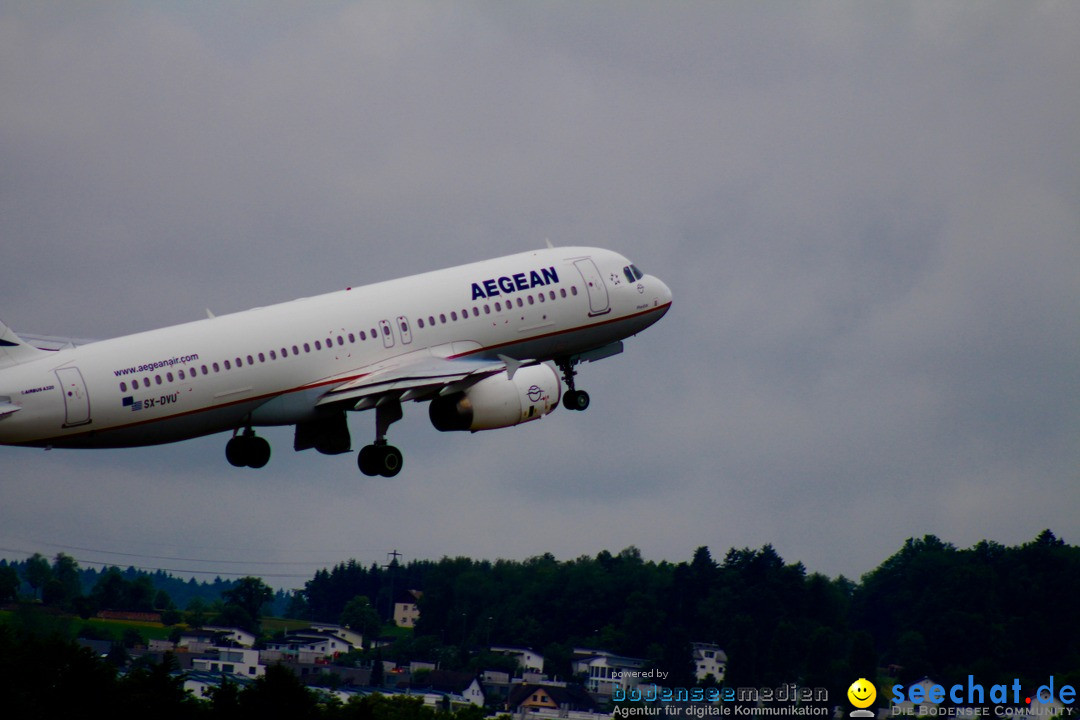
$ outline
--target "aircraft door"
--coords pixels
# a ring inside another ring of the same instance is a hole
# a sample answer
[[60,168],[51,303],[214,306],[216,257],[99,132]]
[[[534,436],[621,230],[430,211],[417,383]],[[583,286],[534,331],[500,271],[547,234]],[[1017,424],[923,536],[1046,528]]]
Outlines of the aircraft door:
[[71,427],[91,423],[89,398],[83,377],[78,369],[74,367],[67,367],[55,370],[59,383],[59,387],[63,395],[65,406],[65,421],[62,427]]
[[395,343],[394,335],[389,320],[379,320],[379,331],[385,348],[389,348],[393,347]]
[[402,344],[405,345],[410,344],[412,340],[411,330],[409,322],[407,318],[403,316],[398,316],[396,320],[400,333],[400,339]]
[[610,312],[610,302],[607,289],[597,267],[591,258],[582,258],[573,262],[581,275],[586,287],[590,308],[589,316],[601,315]]

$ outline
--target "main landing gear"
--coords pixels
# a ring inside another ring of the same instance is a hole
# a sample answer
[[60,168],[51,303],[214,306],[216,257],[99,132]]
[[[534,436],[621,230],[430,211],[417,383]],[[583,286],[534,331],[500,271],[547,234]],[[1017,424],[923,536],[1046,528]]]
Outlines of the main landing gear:
[[235,434],[228,442],[226,446],[226,456],[229,463],[236,467],[243,467],[260,468],[266,465],[270,459],[271,451],[269,443],[263,438],[256,436],[252,428],[248,427],[239,435]]
[[587,409],[590,403],[590,399],[589,395],[585,390],[576,390],[574,378],[577,372],[573,369],[573,363],[568,357],[555,361],[562,372],[564,381],[568,389],[563,395],[562,402],[563,406],[568,410],[583,411]]
[[399,448],[389,445],[385,437],[389,425],[403,417],[400,399],[385,397],[376,406],[376,438],[375,442],[362,448],[358,456],[358,467],[363,474],[370,476],[394,477],[400,472],[403,462],[403,457]]

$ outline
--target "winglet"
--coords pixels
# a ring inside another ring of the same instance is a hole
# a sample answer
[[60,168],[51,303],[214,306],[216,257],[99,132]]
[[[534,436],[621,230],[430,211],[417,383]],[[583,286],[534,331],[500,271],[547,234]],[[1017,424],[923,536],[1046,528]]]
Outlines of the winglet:
[[29,345],[20,338],[7,326],[0,322],[0,367],[7,367],[37,359],[49,353]]

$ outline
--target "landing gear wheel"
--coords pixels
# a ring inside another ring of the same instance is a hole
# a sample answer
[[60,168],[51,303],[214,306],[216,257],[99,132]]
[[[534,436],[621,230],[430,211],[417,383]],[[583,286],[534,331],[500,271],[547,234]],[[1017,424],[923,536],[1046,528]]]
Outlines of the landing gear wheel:
[[403,464],[403,457],[401,451],[392,445],[380,444],[363,446],[358,456],[358,466],[363,474],[370,476],[394,477],[399,473]]
[[242,467],[261,468],[267,464],[271,455],[271,449],[269,443],[263,438],[257,436],[249,431],[231,438],[226,445],[226,457],[229,463],[235,467]]
[[250,445],[248,451],[248,467],[255,468],[262,468],[268,463],[271,453],[271,449],[269,443],[263,437],[252,436],[250,439]]
[[228,462],[235,467],[244,467],[247,465],[245,448],[246,444],[246,438],[242,436],[235,436],[228,441],[225,451]]
[[578,390],[569,390],[564,394],[563,401],[563,406],[569,410],[582,411],[588,408],[590,401],[590,397],[586,391]]

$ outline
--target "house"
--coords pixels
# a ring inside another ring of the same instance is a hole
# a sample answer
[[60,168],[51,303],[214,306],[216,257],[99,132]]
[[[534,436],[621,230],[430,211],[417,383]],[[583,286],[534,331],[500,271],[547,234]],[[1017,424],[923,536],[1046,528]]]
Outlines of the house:
[[490,652],[512,656],[516,658],[519,666],[523,671],[543,674],[544,664],[544,656],[530,648],[507,646],[490,646]]
[[710,675],[717,684],[722,684],[725,676],[727,659],[726,653],[716,644],[695,642],[691,644],[696,679],[700,682]]
[[418,603],[423,593],[418,590],[414,590],[410,589],[398,594],[394,603],[394,622],[397,627],[401,627],[414,628],[419,620],[420,614]]
[[619,656],[605,651],[580,648],[574,648],[575,657],[572,663],[574,673],[587,676],[585,688],[590,692],[602,696],[611,696],[617,684],[625,689],[636,687],[641,680],[640,676],[646,660]]
[[915,703],[908,699],[901,703],[893,705],[890,711],[890,715],[907,715],[916,716],[934,713],[930,708],[936,709],[940,702],[934,702],[929,699],[929,690],[938,683],[927,677],[925,677],[906,688],[904,698],[911,698],[912,690],[915,686],[921,687],[921,691],[916,691],[916,696],[924,698],[921,702]]
[[567,686],[540,684],[523,684],[514,687],[507,700],[505,709],[513,714],[522,714],[529,713],[541,717],[568,717],[570,713],[596,713],[598,708],[596,703],[584,688],[578,685]]
[[201,629],[190,629],[182,632],[176,646],[177,652],[202,653],[216,645],[218,635],[214,632],[199,628]]
[[234,645],[249,648],[253,647],[257,639],[256,635],[248,631],[234,627],[212,626],[204,626],[202,629],[207,632],[212,633],[219,645]]
[[308,658],[329,658],[338,656],[356,649],[351,643],[330,632],[321,632],[310,630],[305,630],[292,633],[283,638],[270,641],[266,643],[266,650],[280,653],[281,657],[298,659],[302,662],[309,661]]
[[252,678],[259,677],[265,674],[266,666],[260,662],[260,655],[258,651],[250,648],[215,647],[208,651],[205,657],[192,658],[192,672],[199,672]]
[[363,635],[359,632],[343,626],[325,623],[316,623],[312,622],[307,631],[331,635],[350,644],[355,648],[362,648],[363,644]]
[[429,672],[420,682],[412,682],[409,689],[411,693],[436,693],[444,696],[451,705],[462,705],[466,703],[482,707],[486,699],[480,679],[476,674],[439,670]]

